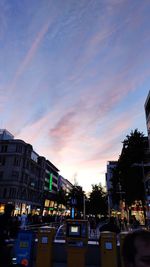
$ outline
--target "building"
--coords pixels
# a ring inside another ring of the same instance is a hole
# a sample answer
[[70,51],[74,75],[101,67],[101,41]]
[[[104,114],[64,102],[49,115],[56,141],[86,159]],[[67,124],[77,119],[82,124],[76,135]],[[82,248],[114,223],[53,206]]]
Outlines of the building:
[[14,139],[14,136],[5,129],[0,129],[0,212],[4,211],[5,204],[10,203],[14,204],[15,210],[15,214],[22,213],[42,213],[45,209],[48,213],[54,210],[57,205],[58,179],[59,175],[59,171],[57,167],[44,157],[37,154],[33,149],[32,145],[27,143],[22,140],[18,139]]
[[44,205],[44,214],[54,213],[54,212],[57,208],[57,201],[58,183],[59,171],[57,167],[50,162],[51,161],[46,160],[45,172],[44,185],[44,200],[45,198]]
[[59,175],[58,184],[58,195],[59,197],[62,201],[63,202],[58,205],[59,214],[66,215],[64,216],[70,215],[70,208],[67,206],[70,206],[69,193],[71,193],[72,190],[74,186],[73,186],[71,182],[64,178],[63,176]]
[[8,130],[4,129],[0,129],[0,140],[5,140],[14,139],[14,137]]
[[59,190],[61,189],[67,193],[69,193],[73,188],[73,184],[69,181],[60,175],[59,176],[59,185],[58,190]]
[[[149,157],[149,169],[145,174],[145,166],[144,169],[144,180],[146,196],[146,201],[147,213],[147,217],[150,222],[150,156]],[[146,154],[150,155],[150,91],[149,92],[145,102],[144,108],[145,108],[146,124],[147,127],[148,139],[149,144],[148,153]]]
[[150,146],[150,90],[149,92],[144,105],[146,118],[146,123],[148,136],[149,144],[149,148]]
[[115,169],[117,165],[117,161],[108,161],[107,164],[106,182],[106,187],[108,195],[108,214],[111,215],[111,210],[115,209],[114,205],[113,207],[112,196],[112,184],[111,180],[113,175],[113,169]]
[[30,213],[31,211],[36,212],[42,210],[43,198],[44,177],[45,171],[45,167],[46,161],[44,157],[40,157],[33,149],[33,148],[30,144],[26,143],[22,140],[11,138],[11,134],[9,135],[7,130],[1,130],[0,141],[0,212],[2,212],[6,203],[10,203],[14,204],[15,208],[15,213],[21,213],[23,212]]

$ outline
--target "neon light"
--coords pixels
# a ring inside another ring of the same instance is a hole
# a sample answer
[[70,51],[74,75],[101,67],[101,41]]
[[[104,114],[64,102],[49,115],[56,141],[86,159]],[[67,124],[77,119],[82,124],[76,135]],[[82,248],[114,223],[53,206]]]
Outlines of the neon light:
[[52,172],[49,177],[49,191],[52,191]]
[[75,210],[73,206],[71,209],[71,218],[74,219],[75,214]]

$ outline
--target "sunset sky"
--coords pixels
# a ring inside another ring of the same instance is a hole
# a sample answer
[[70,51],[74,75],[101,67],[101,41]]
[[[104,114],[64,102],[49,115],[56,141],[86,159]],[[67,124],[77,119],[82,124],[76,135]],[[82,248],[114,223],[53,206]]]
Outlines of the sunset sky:
[[123,140],[132,130],[137,129],[147,135],[144,105],[147,95],[150,89],[150,0],[10,0],[0,0],[0,128],[5,128],[13,134],[17,139],[21,139],[28,143],[32,144],[34,150],[40,155],[44,156],[49,160],[60,170],[60,174],[72,182],[77,181],[85,191],[91,190],[91,184],[101,183],[105,186],[105,177],[107,161],[117,160],[120,154]]

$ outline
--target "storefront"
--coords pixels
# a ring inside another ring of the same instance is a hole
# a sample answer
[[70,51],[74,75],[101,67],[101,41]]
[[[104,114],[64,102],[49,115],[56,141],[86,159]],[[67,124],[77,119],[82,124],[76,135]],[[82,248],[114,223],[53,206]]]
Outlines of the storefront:
[[133,205],[131,207],[131,216],[132,216],[134,215],[138,221],[139,221],[140,225],[145,225],[145,221],[144,210],[142,204],[143,203],[139,200],[140,201],[135,201]]

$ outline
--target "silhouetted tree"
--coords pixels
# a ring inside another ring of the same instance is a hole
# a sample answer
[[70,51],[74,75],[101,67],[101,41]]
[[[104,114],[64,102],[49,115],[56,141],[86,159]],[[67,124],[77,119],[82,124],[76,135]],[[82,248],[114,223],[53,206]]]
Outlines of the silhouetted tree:
[[90,193],[89,204],[89,213],[95,215],[99,214],[102,215],[106,215],[108,212],[107,195],[105,191],[104,190],[104,189],[101,184],[94,184],[96,185],[92,185],[92,192]]
[[72,200],[75,200],[76,204],[74,205],[76,209],[76,210],[78,213],[83,212],[83,204],[85,193],[82,188],[81,186],[74,185],[72,189],[68,195],[68,199],[67,203],[68,202],[71,207],[72,205]]
[[130,205],[136,200],[141,200],[144,202],[145,197],[144,196],[143,170],[143,162],[145,158],[145,150],[148,146],[148,140],[144,135],[144,134],[135,129],[135,131],[131,131],[130,135],[127,135],[125,140],[123,142],[123,146],[121,154],[119,158],[117,166],[113,171],[113,179],[112,177],[113,190],[112,194],[114,203],[119,202],[120,198],[124,198],[127,204]]

